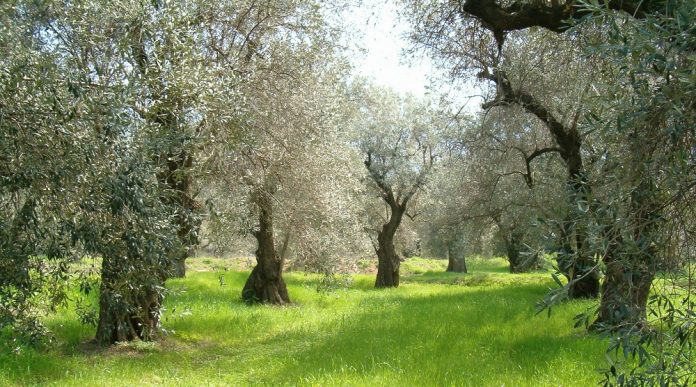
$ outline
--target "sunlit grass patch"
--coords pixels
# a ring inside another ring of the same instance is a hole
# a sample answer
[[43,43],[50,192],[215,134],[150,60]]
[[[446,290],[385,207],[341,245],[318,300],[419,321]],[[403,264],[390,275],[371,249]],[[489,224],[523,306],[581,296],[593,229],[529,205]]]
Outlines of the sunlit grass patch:
[[[401,287],[394,289],[374,290],[374,274],[354,275],[350,287],[328,292],[316,292],[321,276],[287,272],[286,277],[293,304],[287,307],[247,306],[241,301],[240,292],[248,272],[230,270],[190,272],[187,278],[168,281],[170,292],[164,304],[163,325],[168,334],[156,343],[134,343],[98,350],[88,344],[95,329],[76,323],[74,312],[65,309],[47,321],[57,337],[56,345],[40,350],[27,349],[18,355],[0,354],[0,385],[247,385],[251,384],[290,385],[463,385],[482,386],[592,385],[601,377],[595,370],[603,365],[606,341],[572,328],[572,316],[586,309],[592,302],[570,302],[555,308],[550,318],[535,314],[534,304],[546,291],[551,282],[545,274],[511,275],[499,270],[503,263],[480,262],[479,266],[494,269],[463,274],[434,271],[405,275]],[[440,269],[441,261],[414,260],[420,266]]]

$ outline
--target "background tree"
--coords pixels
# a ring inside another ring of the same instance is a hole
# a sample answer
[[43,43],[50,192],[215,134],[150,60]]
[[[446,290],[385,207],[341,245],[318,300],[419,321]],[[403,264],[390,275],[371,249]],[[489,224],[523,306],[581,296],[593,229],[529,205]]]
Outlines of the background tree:
[[[222,132],[212,160],[216,172],[211,175],[211,203],[221,214],[212,224],[217,232],[232,229],[251,232],[257,240],[256,264],[242,292],[245,301],[281,304],[290,302],[282,276],[286,255],[294,248],[295,258],[318,265],[335,259],[345,245],[329,231],[333,227],[342,227],[345,232],[352,227],[346,197],[350,192],[351,173],[345,166],[351,164],[352,158],[341,135],[339,119],[345,117],[346,92],[342,85],[347,66],[337,51],[336,27],[324,17],[322,8],[312,3],[287,3],[283,7],[266,5],[250,39],[254,42],[236,64],[245,78],[237,87],[245,97],[243,120]],[[224,220],[236,217],[230,214],[240,210],[248,214],[242,227],[225,224]],[[229,192],[235,192],[246,197],[223,201],[220,197],[230,197]]]
[[363,99],[363,105],[360,109],[360,116],[355,124],[360,128],[358,145],[365,157],[364,164],[367,169],[371,182],[377,190],[377,196],[384,202],[386,213],[383,223],[377,230],[377,241],[373,244],[378,257],[378,268],[375,287],[398,287],[400,259],[395,250],[394,237],[404,217],[416,215],[408,212],[414,198],[425,186],[427,179],[435,164],[437,156],[437,131],[445,125],[444,119],[428,101],[419,101],[411,97],[402,98],[390,91],[373,88],[368,90]]

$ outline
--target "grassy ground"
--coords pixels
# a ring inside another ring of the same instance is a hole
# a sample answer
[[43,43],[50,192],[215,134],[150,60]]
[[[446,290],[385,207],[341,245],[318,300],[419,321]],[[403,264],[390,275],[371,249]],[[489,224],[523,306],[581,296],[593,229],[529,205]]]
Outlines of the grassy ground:
[[473,261],[468,264],[473,274],[442,273],[445,262],[417,259],[405,261],[403,283],[398,289],[373,290],[374,275],[355,275],[349,288],[327,293],[316,293],[319,277],[295,273],[288,274],[286,278],[294,305],[289,307],[247,306],[240,302],[239,293],[248,272],[234,270],[237,266],[212,258],[192,259],[189,277],[168,283],[174,293],[167,298],[163,324],[170,334],[160,342],[123,345],[101,351],[85,343],[94,335],[93,328],[77,324],[74,312],[63,311],[47,321],[57,337],[57,343],[44,350],[25,350],[19,355],[0,354],[0,385],[238,385],[261,384],[284,385],[364,385],[585,386],[595,384],[600,376],[595,370],[603,365],[605,342],[572,328],[572,317],[586,308],[588,303],[574,302],[557,307],[550,318],[534,314],[534,304],[551,285],[547,274],[508,275],[503,261]]

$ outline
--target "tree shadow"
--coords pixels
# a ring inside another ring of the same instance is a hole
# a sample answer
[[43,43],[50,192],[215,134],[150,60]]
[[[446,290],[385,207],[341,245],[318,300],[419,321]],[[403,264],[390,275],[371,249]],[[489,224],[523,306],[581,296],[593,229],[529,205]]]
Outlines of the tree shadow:
[[[318,338],[301,332],[290,333],[286,332],[269,339],[269,344],[282,348],[276,355],[286,358],[286,365],[267,375],[263,382],[274,383],[285,381],[298,382],[308,380],[320,384],[358,378],[366,382],[384,379],[385,384],[402,383],[421,385],[459,384],[472,385],[498,385],[523,380],[531,383],[539,373],[553,373],[552,362],[563,352],[564,361],[585,364],[601,361],[604,346],[598,339],[590,339],[591,345],[576,351],[580,338],[571,334],[557,335],[544,335],[545,316],[534,316],[533,299],[542,295],[544,290],[537,285],[515,289],[495,288],[471,291],[464,294],[443,294],[407,297],[395,295],[373,305],[363,305],[356,314],[331,321],[322,330]],[[514,329],[500,329],[503,324],[523,324],[519,337],[514,334]],[[519,290],[524,293],[523,299],[530,301],[527,306],[511,305],[510,301],[520,302]],[[572,325],[570,315],[566,315],[565,323]]]
[[[579,337],[570,330],[572,314],[583,305],[562,307],[554,315],[555,321],[534,314],[534,303],[547,291],[543,285],[470,287],[462,286],[432,286],[406,282],[400,289],[375,290],[365,282],[346,292],[346,302],[337,308],[332,302],[320,303],[313,289],[319,278],[292,274],[287,279],[290,290],[312,301],[289,307],[247,306],[240,301],[239,293],[247,272],[225,272],[225,282],[222,286],[212,280],[221,273],[208,273],[185,280],[185,291],[174,292],[165,305],[173,316],[164,322],[165,328],[174,328],[177,333],[152,347],[128,347],[116,352],[92,352],[77,348],[57,356],[55,352],[25,354],[10,360],[0,357],[5,378],[13,384],[36,384],[69,382],[72,375],[91,363],[106,368],[133,367],[131,356],[137,356],[139,364],[146,368],[186,369],[185,373],[204,379],[212,377],[203,370],[228,367],[227,374],[241,379],[232,379],[237,383],[296,384],[300,383],[323,384],[491,385],[532,383],[541,375],[555,374],[557,365],[578,364],[586,365],[601,361],[604,345],[599,339]],[[189,316],[175,317],[171,309],[195,304],[199,309]],[[577,380],[560,376],[556,384],[568,384]],[[313,322],[304,318],[309,314],[315,314]],[[560,355],[564,364],[555,361]]]

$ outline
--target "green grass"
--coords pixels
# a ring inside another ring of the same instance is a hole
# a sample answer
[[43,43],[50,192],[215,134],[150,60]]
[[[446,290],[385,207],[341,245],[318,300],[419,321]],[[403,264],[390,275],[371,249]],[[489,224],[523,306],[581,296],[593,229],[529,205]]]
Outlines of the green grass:
[[[288,307],[246,306],[238,298],[248,272],[230,270],[210,271],[191,271],[186,279],[170,281],[167,285],[175,291],[166,299],[163,326],[171,333],[160,342],[121,345],[101,351],[85,343],[94,335],[94,329],[77,323],[73,312],[63,311],[47,320],[58,341],[49,348],[40,350],[25,349],[20,355],[0,354],[0,385],[183,385],[359,385],[584,386],[596,384],[600,377],[596,369],[603,366],[606,342],[572,328],[572,317],[590,305],[585,302],[567,303],[555,309],[551,317],[534,314],[534,303],[552,286],[546,274],[511,275],[500,270],[501,262],[490,261],[470,262],[472,274],[437,273],[443,261],[414,260],[408,264],[428,267],[422,272],[407,270],[399,289],[373,290],[374,275],[356,275],[350,288],[328,293],[315,292],[320,277],[298,273],[287,274],[286,278],[294,305]],[[192,266],[205,264],[200,258],[191,262]]]

